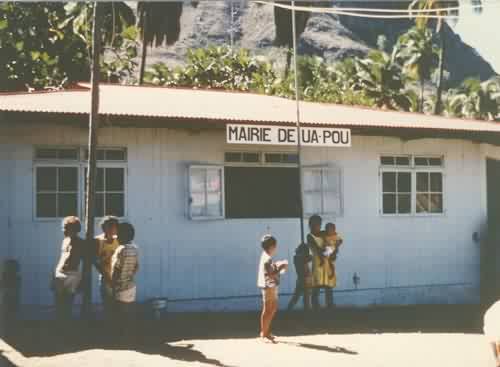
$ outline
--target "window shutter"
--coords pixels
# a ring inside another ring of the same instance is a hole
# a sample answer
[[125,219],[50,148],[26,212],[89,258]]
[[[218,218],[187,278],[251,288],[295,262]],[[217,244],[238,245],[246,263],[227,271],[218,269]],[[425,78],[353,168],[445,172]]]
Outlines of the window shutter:
[[219,219],[224,217],[224,192],[223,167],[219,166],[199,165],[189,167],[189,217],[192,219]]
[[314,214],[329,214],[339,216],[342,214],[342,196],[341,171],[339,167],[325,166],[307,166],[303,168],[303,192],[304,214],[308,216]]
[[321,175],[321,169],[317,168],[308,167],[304,167],[302,171],[302,180],[303,200],[304,214],[308,216],[310,215],[317,214],[322,212]]
[[336,167],[327,167],[322,169],[322,178],[323,210],[323,214],[329,214],[333,215],[338,216],[342,215],[342,198],[341,194],[342,190],[341,176],[341,172],[340,168]]

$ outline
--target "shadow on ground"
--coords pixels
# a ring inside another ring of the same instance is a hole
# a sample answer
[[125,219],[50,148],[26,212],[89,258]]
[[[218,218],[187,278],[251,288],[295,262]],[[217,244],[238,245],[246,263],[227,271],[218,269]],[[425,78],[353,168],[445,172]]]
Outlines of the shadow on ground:
[[[101,320],[85,321],[75,320],[70,333],[57,332],[52,321],[21,321],[4,340],[26,357],[46,357],[92,349],[116,350],[121,349],[134,350],[140,353],[160,355],[174,360],[203,363],[215,366],[226,366],[219,361],[209,358],[189,344],[178,344],[183,340],[253,338],[258,335],[259,315],[254,313],[197,313],[171,314],[159,321],[143,319],[138,320],[135,337],[125,345],[105,332],[107,329]],[[419,306],[417,307],[388,307],[365,310],[341,309],[332,311],[306,314],[302,312],[281,313],[275,321],[274,330],[279,336],[289,336],[323,334],[402,332],[481,333],[481,320],[479,306]],[[338,346],[329,346],[303,343],[281,342],[290,346],[334,353],[357,354],[357,352]]]

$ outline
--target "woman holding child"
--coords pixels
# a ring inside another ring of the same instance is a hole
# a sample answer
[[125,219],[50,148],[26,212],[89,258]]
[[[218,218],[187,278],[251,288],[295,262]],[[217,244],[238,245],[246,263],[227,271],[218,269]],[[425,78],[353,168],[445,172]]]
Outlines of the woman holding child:
[[341,237],[337,234],[335,224],[331,223],[327,224],[324,231],[322,229],[322,218],[317,215],[312,215],[309,220],[310,232],[307,237],[307,242],[312,254],[313,259],[312,264],[312,305],[314,309],[320,308],[319,299],[319,294],[321,289],[325,290],[326,307],[333,308],[333,289],[336,285],[335,265],[335,261],[339,247],[342,243]]

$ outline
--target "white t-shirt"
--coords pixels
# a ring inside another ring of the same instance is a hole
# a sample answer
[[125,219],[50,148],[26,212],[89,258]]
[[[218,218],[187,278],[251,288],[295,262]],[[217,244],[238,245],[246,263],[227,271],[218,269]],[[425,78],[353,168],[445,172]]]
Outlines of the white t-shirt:
[[260,288],[273,288],[279,286],[279,273],[272,276],[268,272],[276,272],[277,268],[270,255],[263,250],[260,260],[258,269],[258,273],[257,286]]

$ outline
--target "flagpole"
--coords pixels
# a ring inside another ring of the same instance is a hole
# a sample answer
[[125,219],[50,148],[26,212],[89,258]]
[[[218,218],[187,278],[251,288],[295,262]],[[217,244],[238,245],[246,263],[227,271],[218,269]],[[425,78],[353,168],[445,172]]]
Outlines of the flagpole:
[[86,239],[88,248],[83,264],[83,298],[81,311],[83,318],[90,318],[91,314],[92,294],[92,256],[90,243],[94,240],[94,213],[95,191],[96,163],[97,130],[99,126],[99,87],[100,65],[101,41],[102,7],[98,1],[94,2],[93,20],[92,43],[92,59],[91,82],[91,110],[89,116],[88,157],[88,165],[86,181],[85,224]]
[[297,142],[297,164],[299,180],[299,216],[301,239],[301,243],[305,243],[304,222],[303,196],[302,183],[302,162],[301,151],[302,153],[301,134],[299,95],[298,70],[297,53],[297,40],[296,29],[295,6],[295,1],[291,1],[292,9],[292,25],[293,47],[294,69],[295,88],[296,110],[296,120]]

